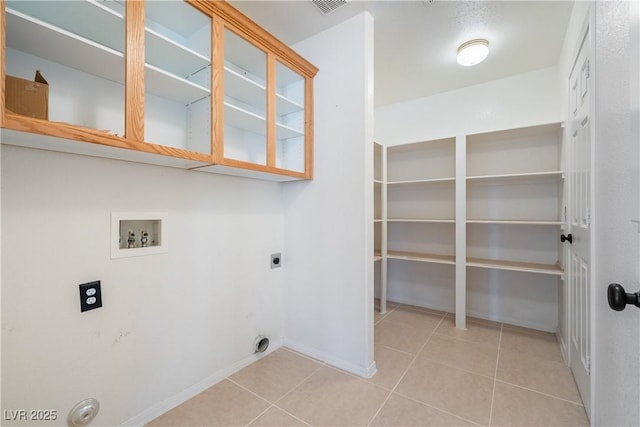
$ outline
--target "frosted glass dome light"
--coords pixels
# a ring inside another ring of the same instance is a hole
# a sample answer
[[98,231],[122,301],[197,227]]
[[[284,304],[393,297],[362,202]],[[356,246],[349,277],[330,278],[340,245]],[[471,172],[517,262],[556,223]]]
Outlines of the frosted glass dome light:
[[486,39],[475,39],[466,42],[459,46],[457,50],[457,61],[460,65],[468,67],[476,65],[483,61],[488,56],[489,50],[488,46],[489,44]]

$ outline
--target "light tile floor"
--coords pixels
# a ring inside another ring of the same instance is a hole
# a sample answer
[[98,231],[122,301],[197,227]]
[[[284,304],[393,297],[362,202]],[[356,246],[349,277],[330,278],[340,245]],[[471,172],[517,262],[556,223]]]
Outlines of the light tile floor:
[[373,378],[363,379],[285,348],[275,351],[151,422],[150,426],[468,426],[480,425],[501,426],[587,426],[588,422],[570,370],[564,365],[555,335],[483,320],[468,319],[467,331],[455,329],[453,314],[391,303],[383,316],[376,310],[375,355],[378,371]]

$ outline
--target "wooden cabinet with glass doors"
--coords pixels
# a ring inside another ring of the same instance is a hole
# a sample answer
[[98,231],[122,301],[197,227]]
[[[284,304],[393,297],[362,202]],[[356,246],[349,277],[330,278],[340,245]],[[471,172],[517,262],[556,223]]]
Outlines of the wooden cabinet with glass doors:
[[[2,81],[0,117],[3,143],[199,170],[240,175],[281,181],[313,178],[313,78],[318,70],[314,66],[227,3],[220,1],[121,1],[117,0],[41,1],[6,0],[0,2],[2,9]],[[32,79],[37,69],[49,81],[48,119],[14,113],[9,107],[7,78]]]

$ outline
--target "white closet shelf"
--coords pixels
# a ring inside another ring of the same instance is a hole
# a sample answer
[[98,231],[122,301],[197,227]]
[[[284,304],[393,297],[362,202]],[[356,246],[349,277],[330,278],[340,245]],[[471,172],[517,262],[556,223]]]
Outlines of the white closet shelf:
[[[124,84],[124,57],[123,53],[33,18],[16,11],[6,9],[7,46],[117,83]],[[145,84],[148,92],[185,104],[188,104],[211,94],[210,90],[145,63]],[[41,70],[45,76],[47,70]]]
[[374,254],[374,262],[380,261],[382,260],[382,256],[380,251],[375,251]]
[[549,181],[560,182],[564,177],[562,171],[546,171],[542,172],[519,173],[507,174],[483,175],[467,176],[466,178],[468,182],[485,182],[489,181],[494,182],[525,183],[540,181]]
[[455,219],[429,219],[423,218],[425,219],[402,218],[388,218],[387,220],[388,222],[409,223],[455,223]]
[[440,183],[455,183],[455,177],[444,177],[442,178],[437,178],[421,179],[413,180],[393,181],[389,181],[386,183],[390,186],[401,186],[405,185],[407,186],[419,184]]
[[465,221],[469,224],[497,224],[530,225],[552,225],[554,226],[563,224],[563,222],[559,220],[503,220],[481,219],[468,219]]
[[380,223],[384,221],[383,220],[378,218],[374,219],[375,224],[376,223]]
[[448,264],[455,265],[455,256],[451,255],[432,254],[424,253],[411,252],[395,251],[387,251],[387,259],[394,259],[433,263]]
[[377,184],[382,184],[383,182],[382,180],[378,179],[374,179],[374,183]]
[[545,264],[531,263],[512,261],[497,260],[477,258],[472,258],[468,257],[466,260],[466,267],[474,267],[505,270],[554,275],[562,276],[564,273],[563,269],[557,264]]

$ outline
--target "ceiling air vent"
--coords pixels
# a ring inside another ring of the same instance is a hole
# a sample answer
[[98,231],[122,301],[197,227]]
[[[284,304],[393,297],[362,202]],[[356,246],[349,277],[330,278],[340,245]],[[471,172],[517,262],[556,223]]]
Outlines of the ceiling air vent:
[[347,0],[311,0],[312,4],[323,14],[325,15],[346,4]]

